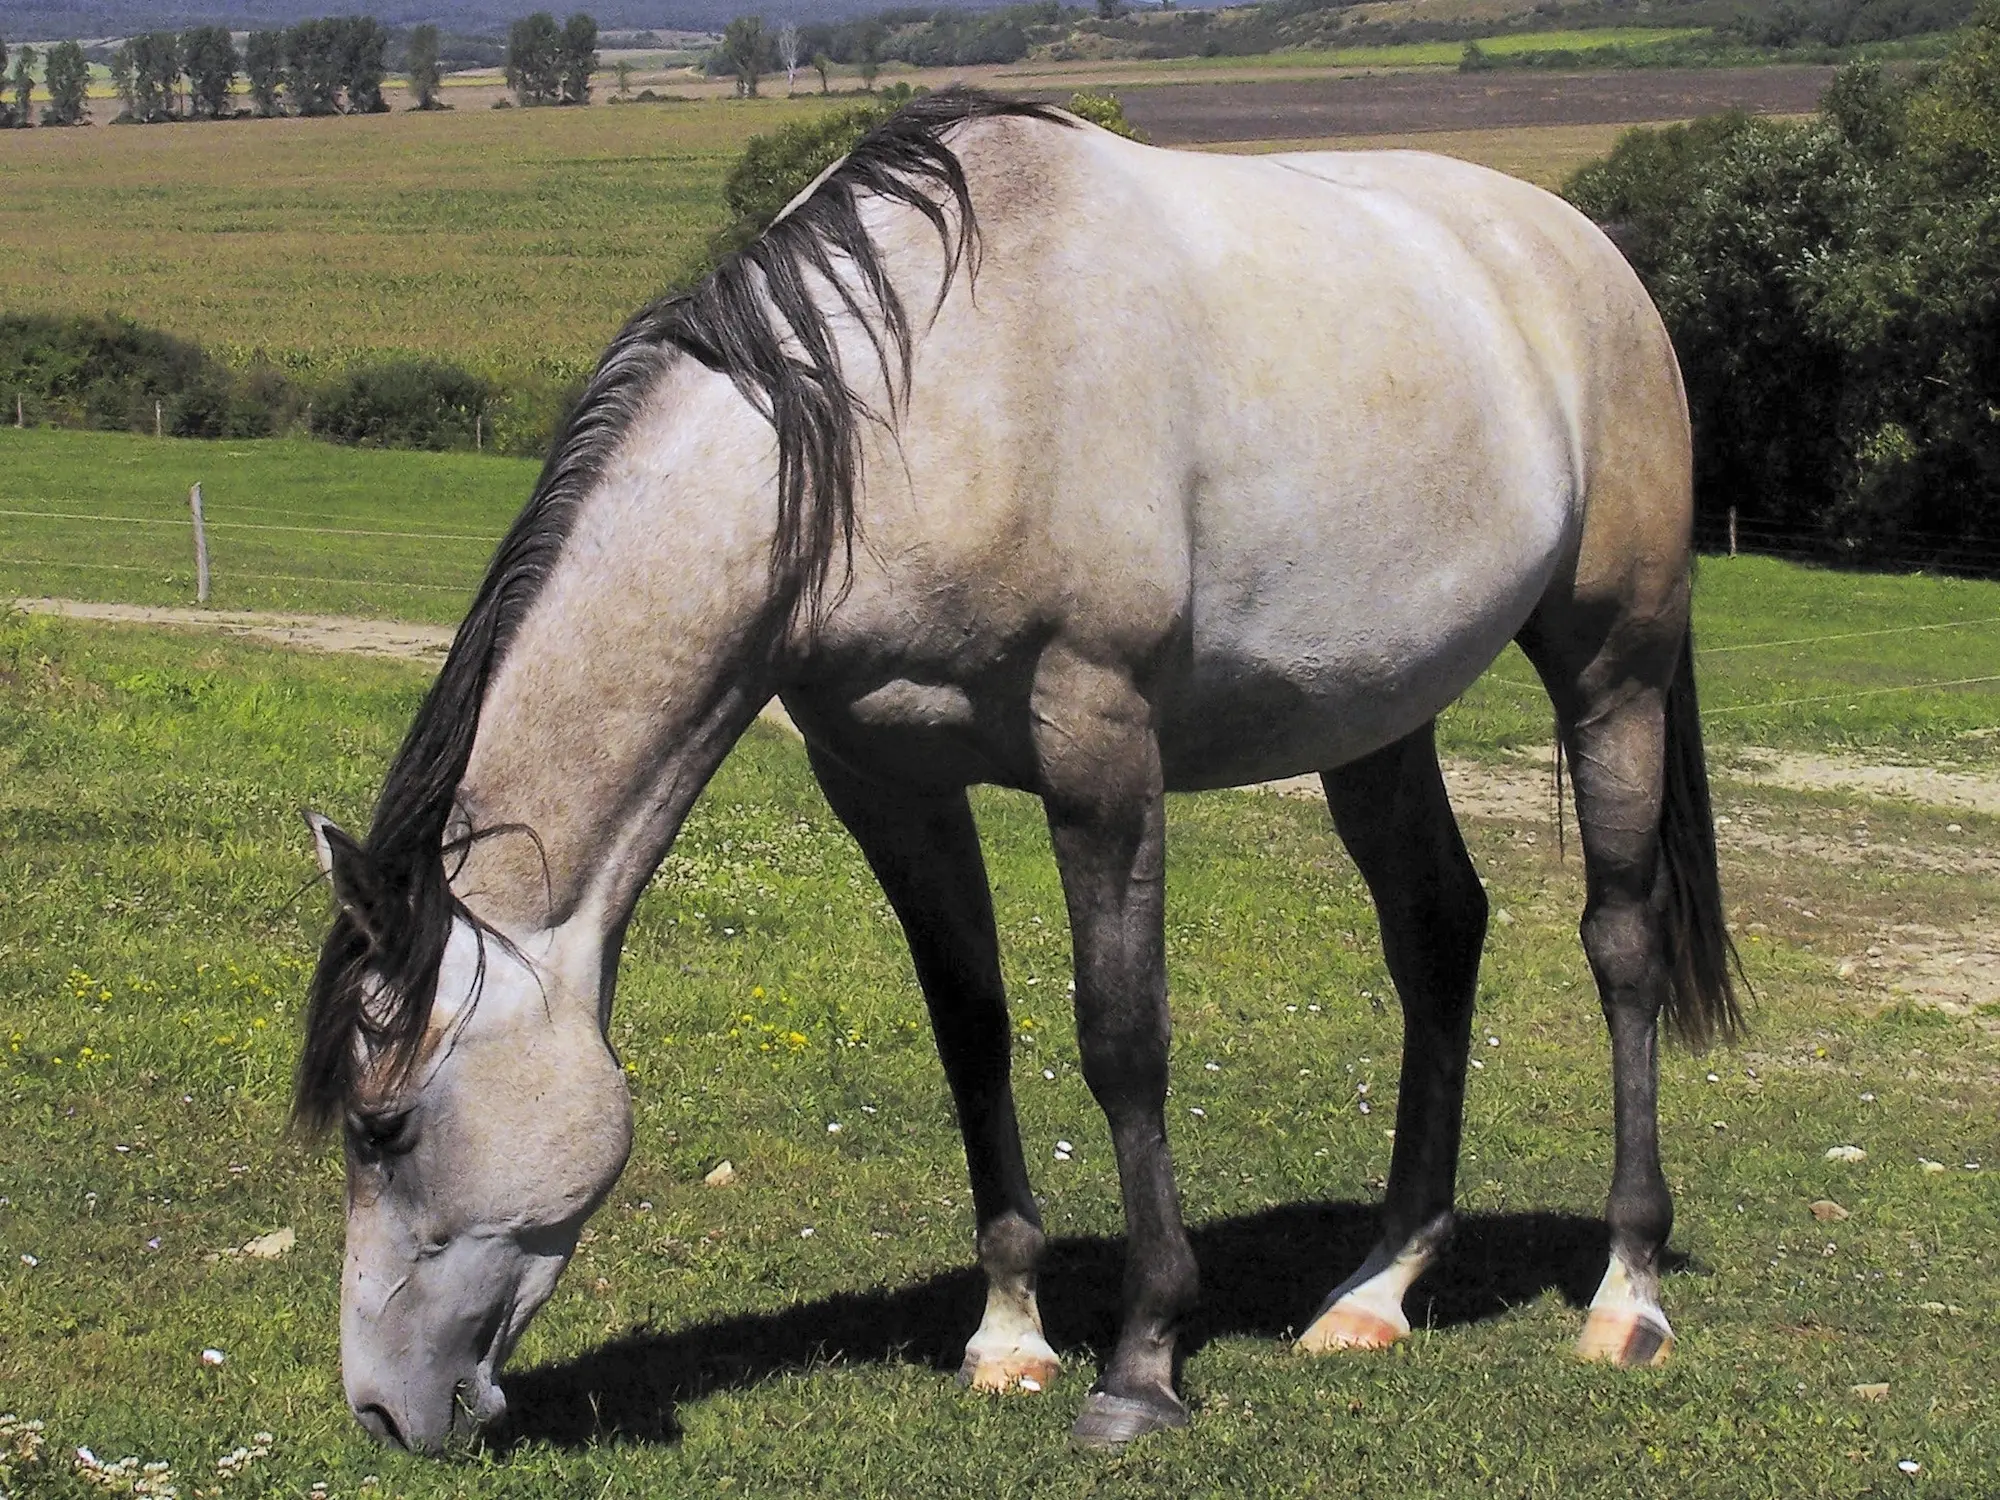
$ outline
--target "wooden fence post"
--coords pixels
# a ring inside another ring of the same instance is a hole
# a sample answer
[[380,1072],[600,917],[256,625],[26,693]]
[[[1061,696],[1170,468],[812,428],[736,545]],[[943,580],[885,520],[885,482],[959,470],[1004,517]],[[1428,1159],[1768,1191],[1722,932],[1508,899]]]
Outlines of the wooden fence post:
[[1734,559],[1738,553],[1737,514],[1736,507],[1732,506],[1728,510],[1728,555]]
[[483,451],[483,413],[475,413],[475,451]]
[[202,486],[197,483],[190,488],[189,499],[193,522],[197,575],[197,602],[204,603],[208,602],[210,591],[210,573],[203,512]]
[[156,439],[163,436],[162,414],[162,402],[156,399],[155,406],[155,435]]
[[24,403],[22,394],[17,391],[16,404],[16,426],[17,430],[25,428]]

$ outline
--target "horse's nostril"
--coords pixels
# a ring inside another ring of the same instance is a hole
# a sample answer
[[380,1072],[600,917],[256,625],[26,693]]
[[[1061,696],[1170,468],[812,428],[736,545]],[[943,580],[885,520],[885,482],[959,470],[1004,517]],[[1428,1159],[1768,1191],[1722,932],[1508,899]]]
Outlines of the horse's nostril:
[[369,1403],[355,1408],[355,1414],[360,1424],[376,1439],[400,1448],[408,1448],[395,1420],[385,1407],[377,1403]]

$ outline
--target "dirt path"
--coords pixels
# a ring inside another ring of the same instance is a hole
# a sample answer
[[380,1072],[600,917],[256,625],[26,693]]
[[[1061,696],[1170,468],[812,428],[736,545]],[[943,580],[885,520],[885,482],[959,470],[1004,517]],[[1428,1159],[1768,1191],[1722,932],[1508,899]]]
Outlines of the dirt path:
[[259,639],[307,650],[385,656],[428,662],[441,662],[455,634],[452,627],[348,617],[262,612],[239,612],[39,598],[14,600],[15,607],[27,613],[106,622],[147,624],[213,630],[228,635]]

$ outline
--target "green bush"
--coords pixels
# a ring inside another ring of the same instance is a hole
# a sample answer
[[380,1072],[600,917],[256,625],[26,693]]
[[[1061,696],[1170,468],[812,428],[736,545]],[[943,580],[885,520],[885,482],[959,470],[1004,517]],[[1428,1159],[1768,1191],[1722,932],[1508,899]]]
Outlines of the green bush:
[[1121,99],[1109,91],[1084,90],[1073,94],[1066,107],[1069,112],[1089,122],[1126,138],[1141,141],[1146,137],[1126,120]]
[[718,256],[749,243],[773,221],[786,205],[822,172],[850,151],[861,137],[893,111],[887,103],[877,102],[834,111],[812,120],[789,123],[770,133],[753,136],[726,178],[724,196],[733,218],[717,237],[714,248]]
[[455,366],[427,360],[395,359],[353,367],[321,391],[315,401],[314,434],[333,440],[367,446],[441,450],[473,447],[493,390],[485,380]]
[[19,396],[26,416],[39,423],[142,432],[154,430],[157,402],[161,431],[176,436],[215,438],[257,436],[270,432],[274,414],[289,398],[289,388],[271,371],[254,381],[229,369],[192,343],[112,316],[0,316],[0,400],[10,409]]
[[1714,539],[1726,510],[1812,540],[1832,557],[1960,565],[2000,543],[2000,0],[1985,0],[1975,22],[1933,74],[1901,81],[1864,62],[1841,70],[1813,121],[1793,124],[1732,116],[1626,135],[1609,158],[1576,174],[1565,193],[1593,218],[1622,225],[1621,242],[1664,315],[1682,363],[1694,422],[1701,526]]

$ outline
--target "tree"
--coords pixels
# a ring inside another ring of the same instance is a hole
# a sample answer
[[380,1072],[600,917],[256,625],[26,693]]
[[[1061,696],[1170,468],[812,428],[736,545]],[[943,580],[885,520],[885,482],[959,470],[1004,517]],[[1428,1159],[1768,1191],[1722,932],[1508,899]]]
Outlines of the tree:
[[22,45],[16,54],[11,83],[14,96],[13,113],[16,124],[25,128],[31,121],[31,103],[34,86],[33,67],[38,55],[32,46]]
[[132,57],[134,117],[141,123],[154,123],[173,118],[182,67],[179,39],[174,32],[155,31],[138,35],[129,42]]
[[1124,7],[1121,0],[1096,0],[1096,6],[1099,18],[1107,21],[1116,19],[1123,13]]
[[430,111],[441,107],[438,95],[441,83],[441,71],[439,63],[439,31],[435,24],[423,24],[412,29],[409,37],[407,67],[410,93],[414,101],[412,108],[419,111]]
[[617,91],[620,96],[626,96],[629,92],[629,84],[632,70],[630,62],[621,58],[614,66],[617,82]]
[[552,15],[546,12],[538,12],[513,23],[510,28],[505,74],[507,84],[523,107],[554,102],[559,96],[561,87],[561,52],[562,34]]
[[597,41],[598,27],[595,19],[583,12],[570,16],[563,29],[559,50],[559,60],[563,103],[586,105],[590,102],[591,78],[598,65]]
[[764,65],[767,37],[761,16],[738,16],[725,27],[722,50],[737,79],[739,96],[757,96],[758,82]]
[[879,20],[872,18],[862,23],[856,43],[856,64],[866,89],[872,92],[881,68],[881,52],[885,37],[885,29]]
[[139,117],[136,90],[133,47],[127,42],[122,44],[113,52],[109,65],[112,84],[123,105],[119,120],[137,121]]
[[811,64],[820,77],[822,95],[830,93],[829,82],[829,76],[831,60],[824,50],[814,53]]
[[778,34],[777,52],[779,62],[786,72],[788,93],[794,92],[796,75],[800,62],[800,36],[798,27],[788,20],[781,28]]
[[44,125],[72,126],[86,123],[87,113],[88,64],[79,45],[72,40],[52,46],[45,61],[45,84],[50,97],[50,103],[41,120]]
[[336,113],[342,72],[341,35],[338,23],[329,19],[312,19],[292,25],[285,33],[286,74],[284,86],[286,97],[297,114],[309,117]]
[[190,113],[220,119],[229,110],[229,97],[239,66],[239,59],[229,30],[216,26],[189,28],[181,34],[178,45],[182,62],[189,79]]
[[280,94],[285,82],[285,38],[282,32],[275,30],[252,31],[247,37],[243,59],[254,110],[259,117],[273,117],[281,112]]
[[381,113],[389,109],[381,91],[387,68],[388,35],[381,23],[372,17],[354,16],[333,21],[337,39],[339,79],[345,95],[347,113]]

